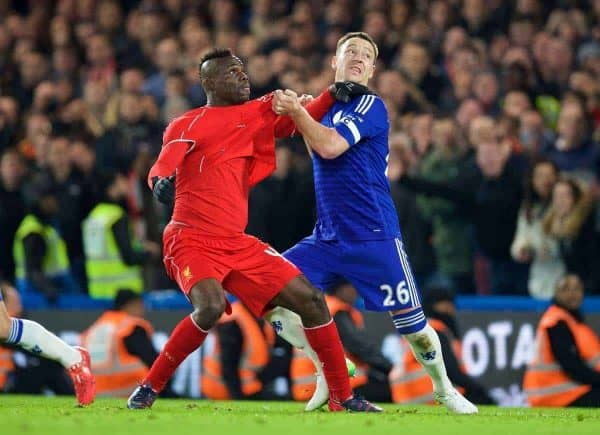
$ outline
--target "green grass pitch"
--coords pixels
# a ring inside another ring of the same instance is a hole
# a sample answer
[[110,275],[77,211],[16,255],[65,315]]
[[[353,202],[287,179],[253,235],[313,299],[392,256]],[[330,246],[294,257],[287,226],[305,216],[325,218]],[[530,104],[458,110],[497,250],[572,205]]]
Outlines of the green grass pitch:
[[303,413],[303,404],[290,402],[218,402],[187,400],[158,400],[152,410],[133,411],[126,409],[124,400],[100,399],[91,407],[79,408],[74,405],[74,399],[31,396],[18,396],[0,395],[0,434],[71,435],[170,434],[181,435],[242,434],[271,435],[317,434],[338,435],[369,434],[373,433],[407,435],[474,434],[514,435],[565,434],[571,435],[588,434],[600,435],[600,409],[521,409],[482,407],[476,416],[452,416],[442,407],[386,405],[384,414],[357,414],[318,412]]

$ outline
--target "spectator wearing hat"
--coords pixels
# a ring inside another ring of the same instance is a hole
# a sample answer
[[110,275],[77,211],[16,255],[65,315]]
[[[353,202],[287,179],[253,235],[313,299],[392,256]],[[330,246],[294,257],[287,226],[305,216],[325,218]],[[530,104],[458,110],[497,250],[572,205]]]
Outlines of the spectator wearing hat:
[[[425,294],[423,302],[423,309],[428,319],[429,324],[437,331],[440,341],[445,364],[448,376],[452,383],[460,389],[470,401],[480,404],[493,404],[494,402],[485,389],[466,373],[462,362],[460,336],[456,320],[456,311],[454,295],[451,291],[443,287],[432,287]],[[395,403],[415,404],[420,403],[433,403],[433,387],[426,373],[411,352],[407,349],[404,355],[403,367],[394,367],[390,373],[390,378],[392,398]]]
[[79,291],[69,271],[69,261],[65,241],[53,225],[59,211],[59,204],[56,192],[50,182],[44,176],[38,176],[26,188],[25,198],[28,212],[21,222],[16,232],[13,247],[13,254],[15,265],[16,286],[22,295],[44,294],[48,302],[54,303],[60,292],[73,293]]
[[158,354],[151,341],[153,329],[150,323],[144,319],[144,304],[140,295],[135,291],[128,289],[121,289],[116,293],[113,308],[102,314],[82,335],[82,342],[90,351],[92,362],[92,369],[96,377],[96,390],[98,396],[109,396],[126,397],[129,393],[146,375],[150,367]]
[[143,289],[143,281],[140,266],[152,259],[160,256],[160,248],[157,244],[146,241],[143,248],[136,248],[131,238],[129,219],[126,210],[125,200],[128,194],[128,180],[121,174],[110,174],[103,177],[101,183],[101,200],[92,210],[82,224],[84,246],[89,293],[91,297],[109,299],[114,298],[120,288],[128,288],[137,293],[141,293]]

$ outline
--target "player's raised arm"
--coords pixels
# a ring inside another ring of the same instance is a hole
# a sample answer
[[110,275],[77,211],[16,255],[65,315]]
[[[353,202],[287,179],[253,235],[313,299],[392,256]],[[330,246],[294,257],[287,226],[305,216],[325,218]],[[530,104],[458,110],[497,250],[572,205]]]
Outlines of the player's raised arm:
[[283,113],[288,113],[296,125],[297,130],[302,134],[308,146],[325,159],[332,159],[337,157],[364,138],[376,134],[379,130],[388,128],[387,112],[382,101],[376,95],[363,95],[364,103],[356,106],[354,112],[346,115],[336,122],[333,127],[327,127],[312,119],[304,107],[300,105],[296,94],[291,90],[277,92],[276,97],[275,109]]
[[[327,112],[334,104],[337,101],[345,103],[349,102],[353,97],[362,95],[369,92],[368,88],[351,82],[336,82],[330,86],[325,90],[316,98],[304,95],[299,98],[299,102],[306,110],[312,119],[320,122]],[[273,100],[273,109],[277,114],[281,115],[275,123],[275,137],[287,137],[293,135],[297,130],[294,121],[285,113],[278,111],[278,94],[276,90]]]

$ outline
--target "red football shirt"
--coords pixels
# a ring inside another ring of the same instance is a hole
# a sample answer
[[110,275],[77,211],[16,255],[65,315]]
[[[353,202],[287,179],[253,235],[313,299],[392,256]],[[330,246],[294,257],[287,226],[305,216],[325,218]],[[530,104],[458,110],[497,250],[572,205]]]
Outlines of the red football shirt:
[[[176,169],[176,196],[172,220],[195,228],[202,234],[209,237],[231,237],[243,233],[247,225],[249,189],[275,170],[275,137],[285,137],[293,134],[295,126],[289,117],[277,116],[271,108],[273,94],[243,104],[228,106],[204,106],[190,111],[172,121],[166,129],[163,138],[163,148],[148,177],[150,186],[153,176],[171,176]],[[306,108],[314,119],[321,119],[334,101],[329,92],[325,91]]]

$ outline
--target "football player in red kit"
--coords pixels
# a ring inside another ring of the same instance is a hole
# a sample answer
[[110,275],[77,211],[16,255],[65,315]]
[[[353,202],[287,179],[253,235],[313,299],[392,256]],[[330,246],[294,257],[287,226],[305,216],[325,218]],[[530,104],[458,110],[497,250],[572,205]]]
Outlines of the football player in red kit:
[[[227,308],[224,289],[236,296],[258,317],[273,307],[279,306],[295,312],[301,317],[309,341],[324,365],[324,372],[330,391],[329,409],[374,412],[382,410],[351,392],[343,349],[336,329],[321,293],[308,282],[297,268],[266,243],[246,234],[249,189],[270,174],[275,168],[274,139],[278,137],[290,136],[296,128],[290,118],[276,115],[272,109],[274,93],[249,102],[250,86],[242,61],[229,50],[214,50],[204,56],[200,63],[200,79],[207,96],[207,105],[188,112],[171,122],[164,133],[162,150],[148,177],[149,183],[155,194],[173,191],[173,174],[176,181],[176,193],[173,217],[163,233],[164,263],[169,276],[177,282],[194,307],[194,311],[177,325],[147,376],[129,398],[128,408],[150,408],[157,396],[180,363],[203,342],[209,330]],[[335,84],[307,105],[307,109],[313,118],[320,119],[334,102]]]

